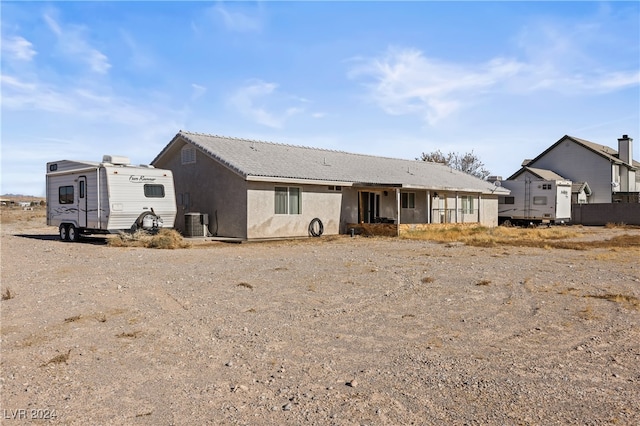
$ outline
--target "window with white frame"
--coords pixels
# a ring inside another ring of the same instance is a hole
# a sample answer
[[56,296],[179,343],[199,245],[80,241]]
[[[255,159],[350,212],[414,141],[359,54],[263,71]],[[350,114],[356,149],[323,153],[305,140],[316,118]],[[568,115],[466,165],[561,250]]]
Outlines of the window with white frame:
[[401,207],[406,209],[407,208],[415,208],[415,193],[402,193],[401,196]]
[[301,214],[301,192],[300,188],[294,187],[275,187],[275,214],[287,214],[294,215]]
[[196,151],[194,147],[192,146],[186,145],[182,148],[181,153],[181,161],[182,165],[191,164],[195,164],[196,162]]
[[465,214],[470,214],[474,213],[474,197],[470,195],[466,195],[468,196],[462,196],[461,199],[462,213]]

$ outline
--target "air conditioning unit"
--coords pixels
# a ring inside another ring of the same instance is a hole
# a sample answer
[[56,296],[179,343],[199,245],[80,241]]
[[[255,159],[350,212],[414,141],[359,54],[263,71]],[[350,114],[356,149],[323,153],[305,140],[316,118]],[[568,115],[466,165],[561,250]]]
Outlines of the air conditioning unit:
[[193,212],[191,213],[185,213],[185,237],[208,237],[208,225],[209,223],[208,214],[198,213]]

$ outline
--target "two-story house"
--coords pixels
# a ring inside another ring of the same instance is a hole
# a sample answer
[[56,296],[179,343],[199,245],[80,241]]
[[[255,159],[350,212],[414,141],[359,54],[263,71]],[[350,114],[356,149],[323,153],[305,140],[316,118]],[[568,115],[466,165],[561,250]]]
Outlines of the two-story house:
[[640,202],[640,163],[633,160],[633,139],[625,135],[618,139],[618,151],[607,146],[566,135],[533,159],[524,161],[520,170],[510,176],[507,180],[519,180],[527,178],[532,170],[539,172],[546,170],[572,181],[579,188],[588,188],[586,199],[588,203]]

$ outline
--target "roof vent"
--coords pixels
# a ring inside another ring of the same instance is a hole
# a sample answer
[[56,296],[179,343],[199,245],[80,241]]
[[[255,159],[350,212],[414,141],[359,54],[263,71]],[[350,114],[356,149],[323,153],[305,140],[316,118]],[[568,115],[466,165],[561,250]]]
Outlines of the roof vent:
[[125,156],[109,155],[103,155],[103,157],[102,162],[109,163],[116,165],[128,165],[130,164],[130,160],[129,158]]

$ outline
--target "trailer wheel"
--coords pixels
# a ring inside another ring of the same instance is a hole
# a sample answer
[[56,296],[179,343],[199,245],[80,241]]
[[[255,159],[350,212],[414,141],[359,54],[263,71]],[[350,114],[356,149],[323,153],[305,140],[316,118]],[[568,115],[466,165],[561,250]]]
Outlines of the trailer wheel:
[[73,242],[77,242],[79,240],[80,234],[79,230],[72,224],[71,223],[68,227],[67,233],[67,237],[69,241]]
[[68,225],[64,224],[60,224],[59,229],[59,235],[61,240],[63,241],[67,241],[69,238],[69,230]]

